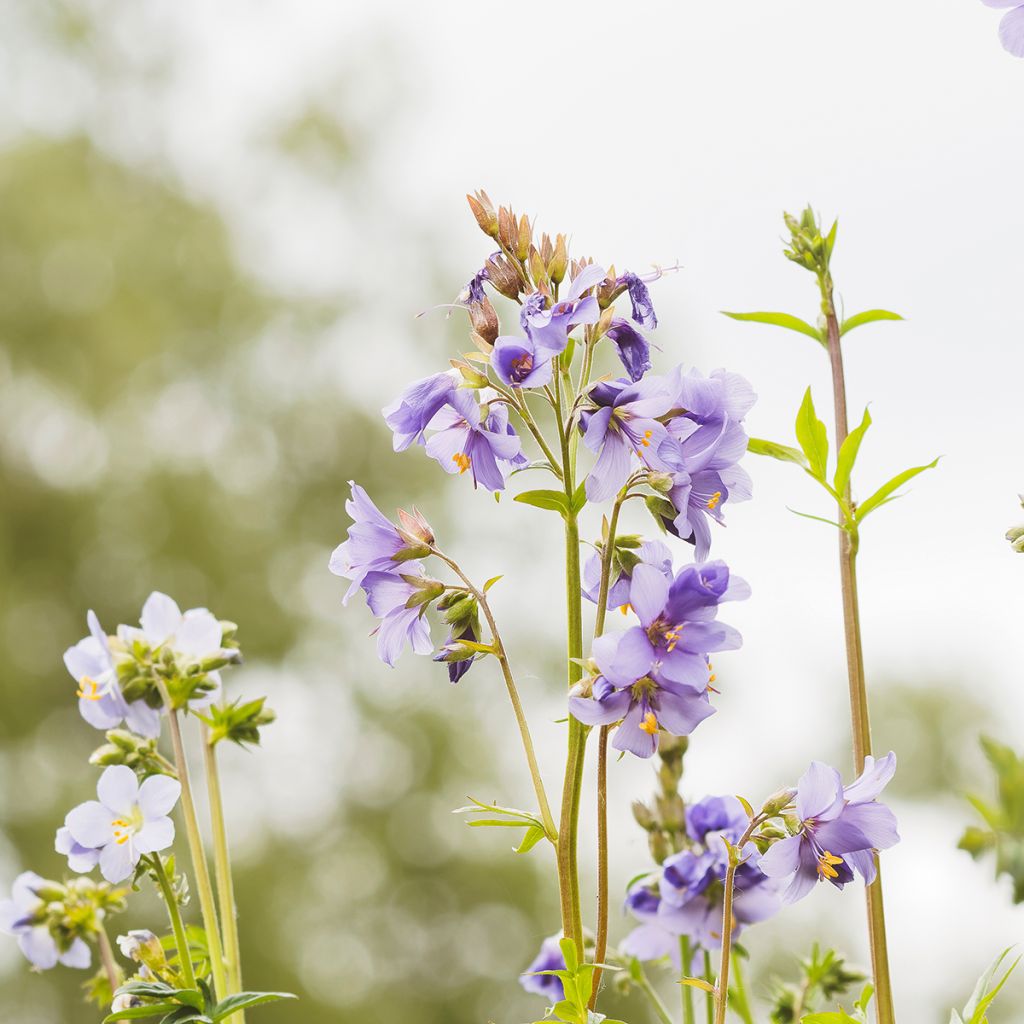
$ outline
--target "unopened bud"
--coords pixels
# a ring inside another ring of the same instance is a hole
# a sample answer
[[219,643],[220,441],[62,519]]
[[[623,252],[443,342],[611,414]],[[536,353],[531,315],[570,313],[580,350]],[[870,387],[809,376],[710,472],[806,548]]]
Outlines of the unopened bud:
[[796,795],[796,790],[792,788],[786,788],[771,795],[764,803],[761,810],[763,814],[774,816],[779,814],[792,802]]
[[398,513],[399,522],[405,535],[420,541],[427,545],[432,545],[436,539],[432,528],[417,508],[413,508],[412,514],[399,508]]
[[429,604],[442,595],[445,591],[444,585],[438,581],[407,576],[402,576],[403,580],[415,587],[415,591],[406,602],[405,607],[410,609]]
[[114,744],[104,744],[97,748],[89,757],[89,763],[100,766],[107,766],[123,764],[129,752]]
[[531,247],[529,258],[529,267],[532,278],[537,288],[546,290],[548,287],[549,277],[546,263],[540,253],[535,247]]
[[568,264],[568,259],[566,242],[564,234],[557,234],[553,253],[548,262],[548,272],[552,281],[557,285],[564,279]]
[[656,826],[657,822],[655,817],[651,810],[641,800],[637,800],[632,803],[632,811],[634,819],[639,826],[644,829],[650,831]]
[[500,332],[500,324],[496,311],[486,295],[481,301],[471,303],[468,308],[472,328],[488,345],[492,345]]
[[42,900],[46,903],[58,903],[63,901],[68,895],[67,888],[56,882],[47,880],[41,884],[33,887],[33,892]]
[[654,831],[649,833],[649,849],[654,860],[659,864],[663,863],[674,851],[670,842],[663,832],[659,831]]
[[497,237],[498,219],[490,199],[483,190],[478,190],[473,196],[467,195],[467,201],[480,228],[488,235],[492,237]]
[[646,482],[652,489],[666,495],[675,485],[675,481],[672,474],[665,472],[650,472],[647,476]]
[[519,239],[519,229],[518,222],[512,211],[505,207],[501,207],[498,212],[498,229],[497,238],[507,252],[516,252]]
[[426,557],[431,554],[431,549],[428,545],[421,543],[415,543],[401,549],[392,555],[392,561],[401,563],[402,562],[421,559]]
[[525,214],[521,216],[519,223],[516,252],[521,261],[526,260],[530,252],[532,241],[532,228],[528,218]]
[[129,731],[121,729],[113,729],[106,732],[106,737],[109,742],[126,752],[131,752],[137,749],[140,740],[134,734]]
[[488,280],[499,293],[506,297],[514,300],[518,298],[521,290],[521,280],[518,273],[504,254],[497,253],[488,258],[486,265],[487,269]]

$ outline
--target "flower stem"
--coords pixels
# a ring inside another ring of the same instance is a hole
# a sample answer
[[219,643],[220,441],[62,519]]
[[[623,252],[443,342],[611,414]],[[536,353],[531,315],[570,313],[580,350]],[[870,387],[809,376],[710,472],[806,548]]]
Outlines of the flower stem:
[[732,956],[736,990],[739,1004],[736,1008],[744,1024],[754,1024],[742,967],[742,958],[734,949]]
[[523,746],[533,783],[541,817],[548,839],[557,846],[558,836],[541,774],[528,724],[504,645],[494,616],[485,593],[476,587],[454,560],[435,547],[432,552],[452,569],[475,599],[483,612],[491,633],[495,656],[499,663],[519,729]]
[[[706,994],[707,1024],[717,1024],[717,998],[709,990]],[[709,952],[705,951],[704,956],[705,979],[709,984],[713,984],[713,976],[711,964],[711,957]],[[722,1021],[724,1021],[724,1001],[723,1004],[723,1012]],[[728,947],[723,945],[723,949]]]
[[[242,992],[242,982],[238,923],[218,764],[215,744],[210,742],[210,733],[206,723],[201,723],[201,734],[214,848],[214,865],[221,922],[224,934],[224,950],[227,972],[227,995],[236,994]],[[228,1019],[244,1024],[244,1011],[240,1011]]]
[[[860,540],[854,522],[849,529],[840,530],[839,555],[855,770],[858,774],[863,770],[865,758],[872,753],[869,707],[864,668],[856,571],[856,559]],[[888,954],[881,873],[866,888],[866,897],[872,969],[875,991],[875,1010],[878,1024],[895,1024],[895,1017]],[[848,434],[847,406],[839,322],[834,309],[831,277],[825,274],[820,281],[832,375],[836,430],[836,447],[838,451]],[[841,499],[852,509],[849,483]]]
[[112,946],[104,925],[100,921],[97,932],[97,942],[104,971],[113,994],[120,985],[122,976],[113,952]]
[[[681,984],[682,1012],[683,1024],[695,1024],[695,1015],[693,993],[693,988],[689,985]],[[692,958],[689,938],[683,934],[680,939],[681,978],[687,978]]]
[[166,905],[173,932],[184,988],[196,988],[196,982],[192,964],[190,948],[175,894],[159,854],[154,854],[149,858],[152,865]]
[[157,680],[161,695],[167,709],[176,769],[181,788],[181,803],[202,917],[209,950],[215,997],[222,999],[227,993],[227,980],[215,901],[198,820],[177,710],[173,705],[166,687],[162,680]]
[[674,1024],[674,1023],[666,1007],[649,981],[641,967],[636,982],[636,984],[646,996],[650,1002],[659,1021],[663,1024]]

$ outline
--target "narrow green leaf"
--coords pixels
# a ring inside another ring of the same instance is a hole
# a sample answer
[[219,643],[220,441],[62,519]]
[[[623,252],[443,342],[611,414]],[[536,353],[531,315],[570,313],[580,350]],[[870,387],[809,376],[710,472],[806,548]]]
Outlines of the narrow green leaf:
[[486,593],[490,590],[490,588],[503,578],[503,575],[498,575],[491,578],[486,581],[483,587],[483,592]]
[[585,479],[577,488],[573,495],[570,507],[573,514],[577,514],[583,509],[587,502],[585,486]]
[[788,511],[801,517],[816,521],[821,522],[840,529],[845,528],[839,523],[826,518],[807,513],[803,513],[788,506],[786,506]]
[[540,840],[545,837],[545,833],[544,829],[536,826],[532,826],[526,831],[520,844],[515,850],[516,853],[523,854],[528,852],[534,848]]
[[815,410],[810,386],[808,387],[798,412],[795,425],[796,437],[809,463],[809,470],[816,479],[825,482],[827,469],[829,445],[825,425],[818,417]]
[[160,1002],[123,1010],[107,1015],[103,1020],[103,1024],[110,1024],[117,1021],[147,1018],[177,1010],[181,1008],[181,1004],[172,1002]]
[[470,827],[503,827],[520,828],[527,827],[527,824],[523,821],[511,819],[476,819],[465,822]]
[[715,989],[707,980],[695,977],[688,977],[680,980],[679,984],[692,987],[697,988],[710,993],[714,993]]
[[556,511],[565,516],[569,507],[565,493],[558,491],[545,489],[522,492],[513,499],[517,502],[548,510]]
[[832,254],[838,229],[838,220],[835,220],[825,240],[826,250],[826,255],[830,258]]
[[793,315],[779,312],[761,312],[739,313],[722,311],[724,315],[738,321],[748,321],[783,327],[805,335],[812,338],[824,346],[826,343],[817,329],[805,321]]
[[806,458],[802,452],[795,448],[759,438],[749,438],[748,443],[748,452],[777,459],[781,461],[792,462],[806,469],[808,464]]
[[840,329],[841,336],[854,328],[876,321],[900,321],[904,319],[901,315],[882,309],[872,309],[852,316],[843,320]]
[[295,994],[284,992],[243,992],[227,997],[218,1003],[212,1015],[212,1021],[218,1022],[240,1010],[277,1001],[298,998]]
[[844,495],[850,479],[863,438],[872,421],[867,407],[860,425],[850,432],[840,448],[837,458],[837,466],[833,482],[835,491],[840,495]]
[[923,472],[936,466],[940,459],[936,458],[931,463],[906,470],[898,474],[881,487],[872,495],[857,507],[856,518],[859,523],[872,511],[878,507],[884,502],[900,487],[914,477]]
[[212,1019],[200,1010],[190,1006],[182,1006],[177,1010],[161,1019],[160,1024],[212,1024]]

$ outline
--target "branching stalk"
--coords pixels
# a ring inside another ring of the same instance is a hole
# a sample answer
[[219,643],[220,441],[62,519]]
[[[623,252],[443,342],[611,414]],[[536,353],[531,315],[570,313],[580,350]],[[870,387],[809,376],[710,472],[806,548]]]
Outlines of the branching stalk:
[[171,924],[184,988],[196,988],[196,982],[191,957],[191,951],[175,894],[159,854],[154,854],[149,859],[153,867],[167,910]]

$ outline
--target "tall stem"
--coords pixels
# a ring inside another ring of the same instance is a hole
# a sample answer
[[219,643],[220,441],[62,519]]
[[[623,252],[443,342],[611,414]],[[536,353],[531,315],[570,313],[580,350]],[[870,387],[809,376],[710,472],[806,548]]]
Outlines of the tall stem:
[[[855,772],[859,774],[872,750],[869,708],[864,669],[856,571],[858,536],[854,527],[853,531],[841,530],[839,536],[839,555],[852,729]],[[874,881],[866,887],[866,897],[872,969],[875,987],[875,1005],[878,1024],[895,1024],[895,1017],[888,954],[882,880],[879,872]],[[826,318],[828,349],[831,364],[836,427],[836,449],[840,448],[848,433],[846,395],[839,323],[834,309],[831,278],[826,275],[821,282],[823,309]],[[842,496],[848,507],[852,508],[850,489],[849,485]]]
[[181,803],[202,917],[209,951],[215,996],[221,1000],[227,993],[227,979],[217,913],[202,837],[199,825],[177,710],[173,705],[165,684],[159,679],[158,684],[166,708],[178,778],[181,785]]
[[110,940],[103,923],[100,921],[97,934],[97,941],[104,972],[107,978],[112,993],[118,988],[121,982],[121,973],[114,955]]
[[175,894],[159,854],[154,854],[150,858],[167,910],[171,924],[184,988],[196,988],[196,982],[191,957],[191,952]]
[[[694,997],[692,986],[681,984],[682,1012],[683,1024],[695,1024]],[[684,935],[680,939],[681,979],[686,978],[689,972],[692,956],[689,938]]]
[[661,1024],[674,1024],[674,1023],[667,1009],[641,968],[636,983],[648,999],[658,1019]]
[[[201,726],[201,733],[214,848],[214,864],[224,944],[227,973],[228,994],[236,994],[242,991],[242,983],[239,936],[236,906],[216,748],[210,741],[210,732],[204,722]],[[228,1019],[244,1024],[244,1011],[240,1011]]]

